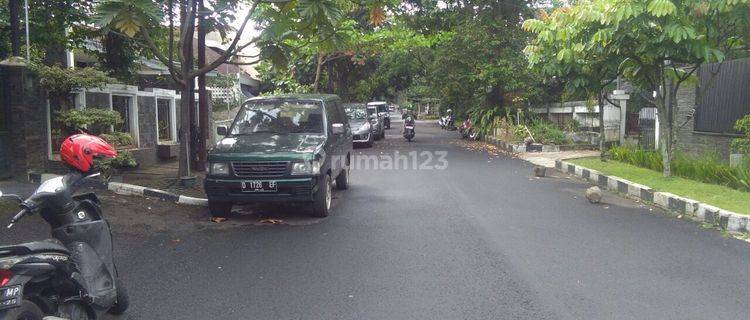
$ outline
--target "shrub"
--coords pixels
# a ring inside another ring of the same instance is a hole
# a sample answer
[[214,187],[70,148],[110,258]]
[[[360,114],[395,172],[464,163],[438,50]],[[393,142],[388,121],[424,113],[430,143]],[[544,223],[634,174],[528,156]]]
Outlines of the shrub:
[[610,151],[611,158],[618,161],[632,164],[636,166],[658,171],[662,171],[663,167],[662,158],[660,154],[656,152],[637,148],[633,148],[620,146],[621,147],[613,147]]
[[48,66],[37,64],[33,64],[30,66],[33,71],[37,72],[40,78],[40,85],[48,94],[50,98],[66,96],[76,89],[93,88],[100,88],[109,83],[117,83],[117,81],[101,71],[91,68],[70,69],[57,66]]
[[127,146],[131,146],[135,144],[135,142],[131,134],[123,132],[114,132],[101,134],[99,136],[106,141],[113,145],[117,147]]
[[736,151],[741,153],[750,154],[750,114],[738,120],[735,124],[734,128],[745,135],[742,137],[733,139],[731,144],[731,148]]
[[123,152],[118,152],[118,156],[113,158],[107,158],[99,159],[95,160],[95,165],[102,173],[107,180],[115,173],[120,169],[129,168],[134,168],[138,166],[137,162],[130,152],[125,151]]
[[97,108],[87,108],[82,110],[76,109],[72,109],[64,111],[58,112],[59,121],[67,127],[75,131],[83,130],[88,127],[89,131],[95,134],[100,134],[107,128],[114,125],[121,124],[123,121],[117,111]]
[[576,119],[570,119],[565,122],[563,126],[563,130],[567,132],[576,132],[580,131],[581,125]]
[[537,120],[533,121],[529,128],[535,140],[540,143],[547,144],[553,144],[560,145],[570,143],[568,138],[563,131],[553,124],[545,121]]
[[[693,157],[680,153],[676,153],[672,160],[671,167],[673,174],[677,176],[707,183],[722,185],[743,191],[750,191],[750,167],[743,166],[732,168],[727,164],[721,161],[717,154],[709,154],[699,157]],[[653,151],[627,147],[614,147],[609,151],[612,159],[645,168],[661,172],[663,168],[662,157],[660,153]]]

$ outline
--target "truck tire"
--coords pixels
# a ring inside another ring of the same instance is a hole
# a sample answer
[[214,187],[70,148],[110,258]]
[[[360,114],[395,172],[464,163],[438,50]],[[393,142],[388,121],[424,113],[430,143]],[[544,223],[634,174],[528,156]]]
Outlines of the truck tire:
[[323,218],[329,215],[330,208],[332,200],[332,180],[330,174],[326,174],[323,178],[322,183],[319,187],[314,199],[312,206],[312,214],[314,217]]
[[350,170],[347,164],[347,167],[343,169],[342,170],[336,178],[336,188],[339,190],[344,190],[348,189],[350,175],[349,177]]
[[213,217],[220,217],[224,218],[230,216],[233,204],[229,202],[224,202],[208,200],[208,204],[209,210]]

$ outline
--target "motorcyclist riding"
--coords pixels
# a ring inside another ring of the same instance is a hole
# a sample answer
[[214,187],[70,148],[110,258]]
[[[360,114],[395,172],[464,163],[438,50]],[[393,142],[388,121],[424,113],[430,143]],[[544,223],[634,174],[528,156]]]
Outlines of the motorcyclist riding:
[[415,126],[415,119],[413,115],[409,113],[406,113],[405,115],[404,122],[403,135],[410,143],[413,138],[414,138],[415,134],[414,128]]

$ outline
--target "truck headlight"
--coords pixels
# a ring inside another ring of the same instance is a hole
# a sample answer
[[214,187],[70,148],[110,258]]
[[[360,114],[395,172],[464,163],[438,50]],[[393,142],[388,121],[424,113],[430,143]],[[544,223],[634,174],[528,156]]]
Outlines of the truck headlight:
[[228,175],[229,173],[229,164],[225,162],[213,162],[215,163],[211,163],[210,170],[210,174],[213,175]]
[[321,165],[319,161],[305,161],[301,162],[297,162],[293,164],[291,175],[316,175],[320,173],[320,169]]

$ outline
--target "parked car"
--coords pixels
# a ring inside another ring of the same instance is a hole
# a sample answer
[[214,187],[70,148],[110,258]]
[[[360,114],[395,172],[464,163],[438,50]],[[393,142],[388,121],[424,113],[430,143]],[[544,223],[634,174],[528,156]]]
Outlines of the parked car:
[[372,128],[374,136],[374,140],[379,140],[385,138],[384,117],[378,113],[378,107],[369,105],[366,108],[367,112]]
[[334,180],[338,189],[347,189],[349,182],[349,171],[352,148],[352,132],[340,98],[335,95],[298,94],[253,98],[243,104],[231,126],[218,126],[217,133],[223,137],[208,155],[208,170],[204,185],[212,215],[222,217],[230,214],[233,205],[238,204],[285,202],[308,203],[312,208],[313,216],[324,217],[329,214]]
[[372,147],[374,139],[373,128],[368,118],[366,108],[349,107],[351,108],[346,108],[346,112],[349,118],[349,122],[353,133],[353,143],[356,145],[361,145],[367,147]]
[[373,102],[369,102],[367,107],[374,106],[378,109],[377,110],[378,115],[383,117],[384,124],[383,122],[383,124],[386,129],[390,129],[390,116],[389,107],[387,103],[388,102],[380,101],[377,101]]

